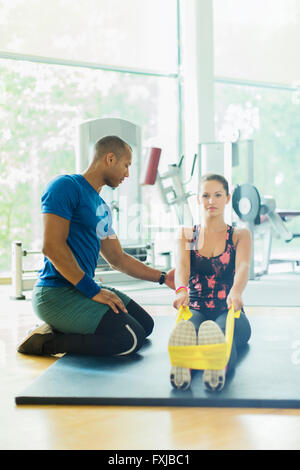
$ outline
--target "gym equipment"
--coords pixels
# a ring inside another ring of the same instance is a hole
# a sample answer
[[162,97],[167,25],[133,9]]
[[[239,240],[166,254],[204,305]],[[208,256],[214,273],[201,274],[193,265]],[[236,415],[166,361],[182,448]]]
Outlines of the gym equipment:
[[159,163],[161,154],[161,150],[160,148],[152,147],[148,156],[148,160],[144,168],[145,173],[142,177],[141,181],[141,185],[154,185],[156,180]]
[[[300,216],[300,211],[282,211],[277,209],[275,199],[269,196],[265,196],[261,197],[257,188],[253,185],[247,183],[242,185],[236,185],[232,195],[232,207],[235,212],[241,221],[248,227],[252,234],[252,247],[253,253],[250,274],[250,279],[255,279],[255,276],[263,275],[268,273],[268,268],[270,263],[279,262],[278,260],[270,260],[271,252],[272,236],[274,235],[286,242],[290,242],[295,238],[299,237],[300,234],[293,233],[286,227],[285,223],[290,217]],[[260,273],[255,273],[254,264],[254,236],[259,227],[265,238],[265,243],[263,269]],[[293,261],[300,266],[300,258]],[[279,260],[286,262],[291,260]]]
[[[143,244],[141,225],[141,188],[138,183],[140,180],[142,147],[142,132],[141,127],[131,122],[117,118],[101,118],[87,120],[79,125],[78,142],[76,150],[76,172],[81,173],[87,168],[93,155],[92,153],[94,146],[99,139],[108,135],[115,135],[119,137],[129,144],[132,148],[132,163],[130,167],[130,177],[131,181],[136,181],[136,184],[131,184],[126,180],[116,189],[105,187],[101,190],[101,195],[105,201],[112,209],[113,225],[118,237],[123,245],[138,245]],[[120,206],[122,206],[122,211],[118,211]]]
[[16,300],[25,300],[25,296],[23,294],[23,283],[22,276],[23,272],[22,261],[23,252],[22,247],[22,243],[19,241],[14,241],[11,246],[11,256],[12,264],[11,262],[12,282],[12,289],[14,294],[12,297]]
[[187,200],[194,194],[189,191],[187,193],[185,187],[191,180],[194,172],[197,156],[197,154],[194,155],[190,178],[186,181],[182,181],[182,164],[185,156],[181,157],[178,163],[170,164],[168,166],[168,171],[162,174],[159,171],[158,167],[161,154],[161,149],[155,148],[151,148],[150,155],[146,170],[146,175],[142,183],[144,185],[150,185],[157,184],[161,197],[166,209],[169,212],[173,206],[174,207],[180,225],[193,225],[193,217]]
[[[189,198],[196,193],[187,190],[187,186],[191,183],[196,168],[197,170],[197,186],[201,175],[209,172],[223,174],[231,186],[232,167],[238,165],[241,152],[245,154],[247,179],[250,183],[253,178],[253,140],[245,140],[247,141],[229,142],[202,142],[198,144],[198,154],[194,154],[190,175],[188,181],[183,181],[182,172],[182,166],[184,155],[180,158],[178,163],[168,165],[168,171],[162,174],[158,168],[159,159],[161,155],[161,149],[155,148],[151,149],[144,177],[142,181],[142,185],[157,183],[160,194],[167,211],[174,207],[180,225],[193,225],[195,221],[189,205]],[[225,217],[230,224],[231,222],[231,208],[229,204],[226,209]]]
[[[12,292],[11,299],[16,300],[25,300],[24,291],[31,290],[36,280],[38,269],[23,269],[23,259],[24,258],[30,255],[40,255],[42,261],[42,251],[25,250],[21,241],[13,241],[11,247],[11,254]],[[127,253],[146,264],[153,266],[155,265],[155,252],[153,243],[131,246],[123,246],[123,250]],[[124,281],[124,275],[113,270],[103,257],[99,255],[97,263],[96,274],[101,276],[103,283],[106,283],[120,281]],[[109,276],[110,273],[114,275],[112,280],[112,276]],[[135,281],[132,277],[132,282],[136,282]],[[106,280],[107,276],[110,278]],[[126,281],[129,282],[130,278]]]
[[199,162],[198,160],[199,170],[199,174],[215,173],[224,175],[230,186],[231,182],[232,165],[233,166],[237,165],[238,161],[238,149],[237,144],[230,142],[202,142],[198,144]]
[[[146,264],[150,264],[149,261],[150,259],[151,265],[154,260],[154,247],[153,243],[151,244],[136,246],[132,247],[132,246],[127,247],[123,247],[123,251],[128,254],[132,256],[140,261],[145,263]],[[110,266],[103,257],[99,255],[97,264],[97,268],[100,269],[109,270],[113,269]]]
[[[214,344],[190,346],[168,346],[170,361],[172,366],[203,370],[207,369],[214,370],[220,370],[225,368],[228,362],[230,357],[234,332],[234,326],[235,318],[239,318],[241,311],[235,312],[233,306],[232,306],[228,313],[226,321],[225,338],[225,343],[221,344]],[[188,320],[192,315],[188,307],[184,310],[181,306],[178,313],[176,323]]]
[[110,358],[67,354],[57,360],[29,386],[14,398],[18,405],[54,404],[59,405],[108,405],[141,406],[239,407],[268,408],[300,408],[300,375],[299,316],[286,313],[282,316],[261,314],[251,317],[252,334],[249,344],[239,351],[238,363],[234,373],[228,374],[223,390],[217,393],[205,391],[202,382],[202,371],[194,371],[190,389],[186,391],[172,389],[169,379],[170,366],[168,352],[168,341],[174,322],[174,316],[162,316],[154,317],[155,325],[153,333],[139,352],[131,356]]
[[240,186],[238,184],[233,192],[232,199],[232,206],[235,211],[240,219],[246,222],[251,222],[254,224],[258,224],[260,221],[260,213],[261,201],[259,193],[256,187],[252,185],[248,184],[244,184]]

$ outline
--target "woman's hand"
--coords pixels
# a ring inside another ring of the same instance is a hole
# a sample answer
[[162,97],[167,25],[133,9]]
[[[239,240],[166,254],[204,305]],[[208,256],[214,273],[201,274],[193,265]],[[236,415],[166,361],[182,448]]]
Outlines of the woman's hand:
[[240,292],[233,289],[231,289],[227,297],[227,303],[228,309],[230,309],[233,303],[234,309],[235,311],[239,311],[243,306],[243,302],[242,297]]
[[176,295],[176,298],[173,303],[173,306],[178,310],[180,306],[187,307],[189,304],[189,295],[187,290],[183,289],[184,290],[180,290]]
[[125,313],[129,313],[128,312],[124,304],[120,298],[113,292],[109,290],[105,289],[102,288],[99,293],[95,295],[92,299],[93,301],[104,304],[109,305],[109,307],[117,314],[119,313],[119,309]]

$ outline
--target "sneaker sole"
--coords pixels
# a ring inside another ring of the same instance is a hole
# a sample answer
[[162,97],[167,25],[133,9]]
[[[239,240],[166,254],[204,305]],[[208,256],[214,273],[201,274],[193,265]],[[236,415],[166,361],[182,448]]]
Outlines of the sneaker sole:
[[39,351],[40,347],[35,347],[31,345],[33,338],[36,334],[38,338],[39,337],[49,335],[47,336],[53,335],[53,331],[51,327],[44,323],[43,324],[38,326],[31,330],[25,338],[18,344],[17,348],[17,352],[24,354],[26,354],[43,355],[42,351]]
[[[209,320],[201,323],[198,333],[198,345],[212,344],[216,344],[225,343],[225,337],[221,329],[215,322]],[[204,370],[202,380],[205,387],[209,391],[219,391],[223,389],[225,382],[226,368],[221,370]]]
[[[197,335],[193,323],[186,321],[181,321],[176,325],[171,334],[169,341],[169,346],[182,346],[197,345]],[[170,373],[170,380],[173,387],[177,389],[186,390],[189,388],[191,381],[191,370],[187,368],[172,366]]]

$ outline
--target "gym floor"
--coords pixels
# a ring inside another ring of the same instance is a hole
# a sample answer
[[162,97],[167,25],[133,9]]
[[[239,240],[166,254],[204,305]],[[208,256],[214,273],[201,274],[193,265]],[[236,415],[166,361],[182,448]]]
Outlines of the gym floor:
[[[35,324],[37,320],[31,308],[30,295],[23,301],[9,300],[9,288],[1,286],[0,291],[0,372],[1,379],[0,396],[0,413],[1,417],[0,438],[0,449],[5,450],[93,450],[191,450],[196,449],[217,450],[241,449],[245,450],[280,449],[300,449],[300,410],[239,408],[200,408],[101,406],[77,406],[31,405],[15,406],[14,397],[51,365],[57,358],[27,356],[16,353],[17,344]],[[285,313],[300,315],[300,307],[255,307],[247,307],[248,318],[254,315],[281,315]],[[154,315],[174,315],[174,309],[168,306],[152,305],[145,308]]]

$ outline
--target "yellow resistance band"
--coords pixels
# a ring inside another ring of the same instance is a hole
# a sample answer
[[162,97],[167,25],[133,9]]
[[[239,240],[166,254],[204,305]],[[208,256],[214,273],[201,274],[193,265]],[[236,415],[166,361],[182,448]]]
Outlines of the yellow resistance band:
[[[220,370],[226,367],[230,357],[233,339],[235,318],[240,318],[241,309],[235,313],[233,305],[228,312],[225,331],[225,343],[187,346],[169,346],[168,348],[170,360],[172,366],[203,370],[205,369]],[[176,323],[180,321],[186,321],[190,319],[192,314],[187,306],[185,309],[181,306],[178,312]]]

